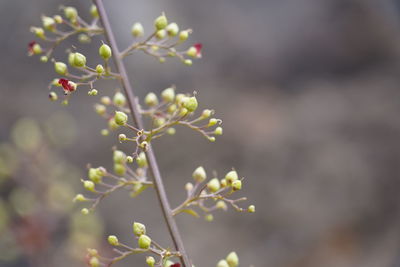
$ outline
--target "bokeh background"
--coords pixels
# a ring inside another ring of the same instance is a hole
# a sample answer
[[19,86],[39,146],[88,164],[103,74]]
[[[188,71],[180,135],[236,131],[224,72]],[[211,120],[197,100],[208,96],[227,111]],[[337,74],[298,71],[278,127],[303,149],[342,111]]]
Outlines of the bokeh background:
[[[245,179],[244,188],[240,194],[249,198],[249,204],[256,204],[256,214],[240,214],[233,211],[217,213],[212,223],[186,216],[179,216],[178,221],[187,249],[197,266],[213,266],[233,249],[239,254],[241,266],[276,267],[396,267],[400,266],[400,118],[400,89],[399,54],[400,2],[392,0],[211,0],[193,1],[171,0],[105,0],[121,48],[131,43],[130,28],[135,21],[142,21],[146,29],[151,28],[153,19],[163,11],[183,28],[194,28],[190,41],[204,43],[203,59],[188,67],[172,59],[161,65],[152,58],[139,54],[126,60],[137,95],[142,97],[149,91],[159,92],[173,83],[184,92],[197,91],[201,106],[214,108],[223,120],[224,136],[212,144],[190,131],[179,128],[176,136],[163,138],[154,143],[172,205],[177,205],[184,197],[183,185],[190,180],[191,172],[200,165],[223,174],[234,166]],[[29,30],[30,25],[40,25],[40,14],[56,14],[60,4],[71,5],[87,10],[91,1],[17,0],[0,0],[0,49],[1,53],[0,92],[0,165],[1,175],[0,198],[0,266],[81,266],[74,257],[80,253],[77,239],[85,239],[82,245],[90,244],[107,249],[104,235],[115,234],[127,242],[132,242],[131,223],[135,220],[144,222],[153,236],[163,244],[170,244],[153,191],[148,190],[138,199],[131,199],[124,193],[112,196],[104,201],[96,214],[88,219],[81,219],[79,208],[71,206],[69,196],[80,190],[79,179],[83,177],[87,163],[110,167],[111,148],[116,142],[116,136],[102,137],[99,132],[105,122],[92,111],[93,98],[88,97],[85,89],[75,94],[68,108],[49,102],[47,84],[54,77],[52,65],[39,63],[37,58],[26,57],[27,43],[34,39]],[[95,56],[101,39],[94,39],[91,45],[79,46],[88,56]],[[117,266],[145,266],[142,256],[134,256]],[[66,60],[64,50],[76,41],[65,43],[55,58]],[[98,86],[102,94],[112,93],[115,85]],[[37,147],[28,144],[33,138]]]

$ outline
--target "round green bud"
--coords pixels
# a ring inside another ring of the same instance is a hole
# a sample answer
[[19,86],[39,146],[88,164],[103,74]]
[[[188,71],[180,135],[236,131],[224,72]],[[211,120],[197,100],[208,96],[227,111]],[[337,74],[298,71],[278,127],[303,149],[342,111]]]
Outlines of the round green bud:
[[156,38],[159,39],[164,39],[167,35],[167,34],[166,30],[162,29],[164,30],[158,30],[156,33]]
[[176,95],[175,102],[178,106],[179,105],[183,104],[183,103],[187,97],[188,96],[186,96],[183,94],[180,93]]
[[168,21],[165,15],[163,13],[162,15],[156,18],[154,22],[154,25],[157,30],[161,30],[167,27],[168,23]]
[[220,260],[217,265],[216,267],[230,267],[227,262],[226,260]]
[[187,99],[183,104],[183,105],[189,112],[193,112],[197,109],[198,105],[198,104],[197,100],[195,96],[194,96],[187,98]]
[[211,142],[215,142],[216,140],[216,138],[212,136],[207,138],[209,139],[208,140]]
[[58,98],[57,94],[55,92],[51,91],[49,94],[49,99],[52,101],[56,101]]
[[141,142],[139,146],[146,151],[148,147],[148,142],[146,141],[142,141],[144,142]]
[[209,109],[205,109],[205,111],[204,109],[201,115],[201,118],[204,119],[209,118],[213,113],[213,111]]
[[74,61],[75,57],[75,53],[69,53],[68,56],[68,64],[71,66],[75,66],[74,63],[75,65]]
[[179,37],[180,41],[184,41],[188,39],[189,35],[189,31],[187,30],[183,30],[185,31],[181,31],[179,34]]
[[48,57],[46,56],[41,56],[40,59],[40,61],[44,63],[48,62]]
[[107,129],[102,129],[100,133],[102,134],[100,135],[107,136],[109,135],[109,130]]
[[120,176],[124,176],[126,172],[126,169],[124,165],[119,163],[115,163],[114,166],[114,172],[118,175]]
[[96,72],[99,74],[103,74],[104,72],[104,67],[100,64],[99,63],[96,67]]
[[215,135],[222,135],[223,131],[222,127],[217,127],[214,132]]
[[90,89],[92,90],[88,91],[88,95],[91,96],[96,96],[98,94],[98,90],[96,89]]
[[236,171],[235,170],[231,170],[233,171],[228,172],[225,177],[225,181],[226,180],[228,184],[232,184],[234,181],[238,180],[238,175]]
[[136,161],[138,165],[140,168],[147,167],[148,165],[146,155],[144,152],[140,152],[136,159]]
[[190,192],[191,191],[192,191],[194,186],[193,185],[193,184],[189,182],[190,183],[186,183],[185,188],[185,190]]
[[239,264],[239,259],[236,253],[237,252],[231,252],[231,254],[230,252],[226,258],[227,264],[228,262],[229,267],[237,267]]
[[128,121],[128,117],[125,113],[120,111],[116,111],[115,113],[114,120],[117,125],[121,126],[126,125],[127,121]]
[[64,12],[65,17],[70,20],[73,21],[75,21],[78,15],[78,13],[75,7],[65,7]]
[[211,118],[209,121],[208,125],[207,126],[207,127],[211,127],[217,124],[218,123],[218,119],[214,118]]
[[104,115],[106,112],[106,107],[104,105],[100,104],[95,104],[95,107],[94,105],[96,113],[100,115]]
[[96,257],[92,257],[91,259],[90,257],[89,263],[90,267],[98,267],[100,266],[100,262],[98,258]]
[[68,70],[66,64],[62,62],[55,62],[54,66],[56,73],[60,74],[61,75],[66,75]]
[[86,34],[82,33],[78,35],[78,40],[80,43],[87,44],[91,42],[91,38]]
[[99,16],[98,11],[96,5],[92,4],[94,5],[91,5],[90,12],[91,16],[94,18],[98,18]]
[[167,88],[163,90],[161,94],[162,99],[166,102],[173,102],[175,97],[175,89],[173,88]]
[[81,210],[81,214],[86,215],[90,214],[89,213],[89,210],[86,208],[82,208]]
[[34,44],[32,48],[33,54],[38,55],[36,54],[41,54],[43,52],[41,47],[40,45],[36,43],[37,44]]
[[109,105],[111,104],[111,100],[108,96],[105,96],[101,97],[101,98],[100,102],[105,105]]
[[211,179],[207,184],[207,187],[209,191],[213,193],[219,190],[220,188],[220,183],[218,179],[219,178],[215,178]]
[[151,92],[147,94],[145,98],[145,104],[151,107],[154,106],[158,105],[159,102],[158,101],[157,95],[152,92]]
[[166,132],[166,133],[170,135],[174,135],[176,133],[176,129],[174,128],[168,128]]
[[113,155],[113,159],[114,163],[118,163],[122,164],[126,162],[126,154],[122,151],[118,150],[114,150]]
[[93,257],[96,256],[98,256],[99,255],[97,250],[95,249],[93,249],[89,248],[88,250],[88,254]]
[[88,200],[82,195],[82,194],[78,194],[73,198],[73,202],[83,202]]
[[179,31],[179,25],[178,27],[177,23],[174,22],[167,25],[166,30],[169,36],[173,37],[177,35]]
[[53,31],[55,30],[55,20],[53,18],[45,16],[42,16],[42,20],[43,26],[46,30]]
[[119,125],[115,122],[115,118],[116,117],[112,118],[108,121],[108,125],[111,130],[115,130],[119,128]]
[[208,214],[205,216],[205,220],[209,222],[213,221],[214,218],[212,214]]
[[84,180],[83,183],[85,189],[89,191],[94,192],[95,190],[95,186],[94,182],[88,180]]
[[217,202],[216,207],[216,208],[224,210],[227,210],[227,206],[225,202],[221,200]]
[[132,156],[127,156],[127,158],[126,159],[128,163],[133,163],[134,160]]
[[97,183],[101,182],[102,178],[104,175],[104,173],[97,168],[89,168],[88,172],[88,176],[89,178],[92,182]]
[[126,103],[126,98],[124,94],[120,92],[116,92],[113,98],[113,103],[117,106],[121,107],[125,105]]
[[221,187],[226,187],[227,186],[227,182],[226,179],[221,179],[220,183]]
[[184,62],[185,65],[190,66],[191,66],[193,62],[192,61],[191,59],[185,59]]
[[110,47],[108,45],[104,44],[100,46],[99,50],[99,54],[104,60],[108,60],[112,55],[112,51]]
[[167,112],[170,114],[174,113],[177,109],[177,106],[174,104],[170,105],[169,105],[167,109]]
[[146,229],[145,225],[137,222],[134,222],[133,225],[133,233],[137,236],[145,235],[146,233]]
[[187,55],[191,57],[196,58],[197,56],[197,50],[196,48],[192,46],[192,47],[189,48],[186,52]]
[[125,134],[119,134],[118,138],[120,142],[123,141],[127,140],[127,138]]
[[240,180],[236,180],[232,182],[232,189],[235,191],[237,191],[241,189],[242,187],[242,182]]
[[205,170],[202,166],[198,166],[200,167],[196,168],[192,175],[193,179],[197,182],[199,183],[203,182],[206,178],[207,177],[206,174]]
[[119,244],[118,238],[114,235],[112,235],[108,236],[108,240],[107,238],[109,244],[113,246],[118,246]]
[[154,257],[150,256],[147,256],[146,258],[146,262],[148,266],[153,267],[154,267],[155,263],[155,261]]
[[84,67],[86,64],[86,58],[83,54],[76,52],[75,54],[74,52],[73,61],[73,66],[76,67]]
[[160,57],[159,60],[160,63],[163,63],[167,60],[163,57]]
[[255,212],[255,206],[254,205],[250,205],[248,208],[248,212],[253,213]]
[[131,29],[131,32],[134,37],[139,37],[144,35],[144,29],[141,23],[137,22],[135,23],[134,23]]
[[56,15],[53,17],[56,23],[61,24],[63,21],[62,17],[60,15]]
[[139,248],[144,249],[149,249],[152,241],[151,242],[151,238],[146,235],[145,236],[144,234],[140,236],[138,240],[138,244]]
[[187,115],[188,111],[186,108],[181,108],[179,114],[179,116],[183,117],[183,116]]
[[158,118],[157,117],[154,121],[154,125],[157,127],[161,126],[162,125],[166,122],[166,119],[162,117]]
[[37,27],[31,27],[30,31],[31,29],[31,33],[32,32],[38,37],[42,39],[46,38],[45,37],[45,34],[43,28]]

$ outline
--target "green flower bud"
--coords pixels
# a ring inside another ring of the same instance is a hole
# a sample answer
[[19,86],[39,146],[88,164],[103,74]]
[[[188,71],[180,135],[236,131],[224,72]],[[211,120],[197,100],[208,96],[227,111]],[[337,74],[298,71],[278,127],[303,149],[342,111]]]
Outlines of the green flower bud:
[[221,200],[217,202],[216,206],[218,209],[227,210],[227,206],[225,202]]
[[74,63],[75,65],[74,61],[75,57],[75,53],[69,53],[68,56],[68,63],[69,65],[74,67],[75,66]]
[[162,125],[166,122],[166,119],[161,117],[162,118],[158,118],[154,120],[154,124],[157,128],[158,127]]
[[220,260],[217,265],[216,267],[230,267],[227,262],[226,260]]
[[83,202],[88,200],[82,195],[82,194],[78,194],[74,197],[73,202]]
[[208,140],[211,142],[215,142],[216,138],[212,136],[213,137],[208,137]]
[[174,128],[168,128],[166,132],[166,133],[170,135],[174,135],[176,133],[176,129]]
[[128,118],[127,114],[124,114],[126,113],[120,111],[116,111],[115,114],[114,119],[116,124],[120,126],[122,126],[126,124],[128,120]]
[[232,189],[235,191],[237,191],[241,189],[242,187],[242,182],[240,180],[237,180],[233,181],[232,185]]
[[48,57],[46,56],[41,56],[40,59],[40,61],[44,63],[48,62]]
[[55,20],[53,18],[45,16],[42,16],[42,20],[43,26],[46,30],[53,31],[55,30]]
[[163,267],[170,267],[175,263],[170,260],[168,260],[164,263]]
[[40,54],[42,53],[42,49],[40,45],[37,43],[35,44],[34,44],[32,48],[33,54],[38,55],[36,54]]
[[108,60],[112,55],[112,51],[110,47],[108,45],[104,44],[100,46],[99,50],[99,54],[104,60]]
[[193,62],[191,62],[193,61],[189,59],[185,59],[184,62],[185,65],[190,66],[191,66]]
[[115,164],[114,165],[114,171],[117,175],[122,176],[124,176],[126,172],[126,169],[124,165],[122,164],[117,163]]
[[88,172],[88,176],[91,181],[95,183],[100,183],[105,173],[104,173],[98,168],[89,168]]
[[78,35],[78,40],[80,43],[87,44],[91,42],[91,38],[86,34],[83,33]]
[[145,225],[137,222],[134,222],[133,225],[133,233],[137,236],[145,235],[146,233],[146,229]]
[[31,29],[31,33],[32,32],[38,37],[42,39],[46,38],[45,37],[45,34],[43,28],[37,27],[31,27],[30,31]]
[[94,18],[98,18],[99,16],[98,11],[96,5],[92,4],[94,5],[91,5],[90,12],[91,16]]
[[177,35],[179,31],[179,26],[174,22],[172,23],[170,23],[166,28],[166,30],[169,36],[173,37]]
[[196,48],[192,46],[192,47],[189,48],[186,52],[187,55],[191,57],[196,58],[197,56],[197,50]]
[[147,94],[145,98],[145,104],[151,107],[154,106],[158,105],[159,102],[158,101],[157,95],[152,92],[151,92]]
[[187,97],[186,95],[179,93],[181,94],[177,94],[175,100],[175,102],[177,105],[181,105],[186,101]]
[[215,135],[222,135],[223,131],[222,127],[217,127],[214,132]]
[[163,63],[167,60],[163,57],[160,57],[159,60],[160,63]]
[[119,134],[118,138],[120,142],[123,141],[127,140],[127,138],[125,134]]
[[111,235],[107,237],[109,238],[107,239],[109,244],[113,246],[118,246],[119,244],[118,239],[115,235]]
[[98,256],[98,251],[95,249],[93,249],[89,248],[88,250],[88,254],[93,257],[96,256]]
[[185,190],[190,192],[191,191],[192,191],[194,186],[193,185],[192,183],[186,183],[185,188]]
[[227,182],[226,179],[221,179],[220,183],[221,187],[226,187],[227,186]]
[[238,180],[238,175],[236,171],[235,170],[231,170],[233,171],[228,172],[225,177],[226,180],[228,184],[232,184],[234,181]]
[[188,39],[189,35],[189,31],[187,30],[182,31],[180,32],[179,37],[180,41],[184,41]]
[[113,98],[113,103],[117,106],[121,107],[125,105],[126,103],[126,98],[124,94],[120,92],[116,92]]
[[100,135],[107,136],[109,135],[109,133],[108,129],[102,129],[100,133],[102,134]]
[[207,177],[206,174],[205,170],[202,166],[198,166],[200,167],[196,168],[192,175],[193,179],[197,182],[199,183],[203,182],[206,178]]
[[75,21],[78,15],[78,13],[75,7],[65,7],[64,12],[65,17],[70,20],[73,21]]
[[136,159],[136,161],[139,167],[142,168],[147,167],[148,165],[146,156],[144,152],[140,152]]
[[167,111],[170,115],[171,114],[175,112],[177,108],[178,107],[174,104],[171,104],[173,105],[168,106]]
[[254,205],[250,205],[248,208],[248,212],[253,213],[255,212],[255,206]]
[[113,159],[114,163],[118,163],[122,164],[126,162],[126,155],[123,151],[117,150],[116,149],[113,153]]
[[84,180],[82,181],[85,189],[89,191],[94,192],[95,190],[95,186],[94,182],[88,180]]
[[166,102],[173,102],[175,97],[175,89],[173,88],[167,88],[163,90],[161,94],[162,99]]
[[127,160],[128,163],[133,163],[133,159],[134,160],[132,156],[127,156],[126,160]]
[[83,54],[76,52],[75,54],[74,52],[73,61],[73,66],[76,67],[84,67],[86,64],[86,58]]
[[116,117],[112,118],[108,121],[108,125],[110,130],[115,130],[119,128],[119,125],[115,122],[115,118]]
[[206,110],[203,110],[201,117],[203,119],[209,118],[213,113],[213,111],[208,109],[204,109]]
[[62,62],[55,62],[54,66],[56,73],[60,74],[61,75],[66,75],[68,70],[66,64]]
[[131,32],[134,37],[139,37],[144,35],[144,29],[142,25],[143,24],[136,22],[138,23],[134,23],[131,29]]
[[217,124],[218,123],[218,119],[214,118],[211,118],[209,121],[208,125],[207,126],[207,127],[211,127]]
[[139,248],[144,249],[149,249],[152,241],[151,242],[151,238],[146,235],[145,236],[144,234],[140,236],[138,240],[138,244]]
[[197,100],[195,96],[191,97],[187,98],[187,99],[183,104],[183,105],[189,112],[193,112],[197,109],[198,105],[198,104]]
[[51,91],[49,94],[49,99],[52,101],[56,101],[58,98],[57,94],[55,92]]
[[219,178],[214,178],[212,179],[208,182],[207,187],[209,190],[209,191],[213,193],[219,190],[220,188],[220,183],[218,179]]
[[209,222],[213,221],[214,218],[212,214],[208,214],[205,216],[205,220]]
[[153,267],[154,267],[155,263],[155,261],[154,257],[150,256],[146,257],[146,262],[148,266]]
[[90,267],[98,267],[100,266],[100,262],[98,258],[96,257],[92,257],[89,261],[89,263]]
[[161,30],[167,27],[168,23],[168,21],[165,15],[163,13],[162,15],[156,18],[154,22],[154,25],[157,30]]
[[108,96],[105,96],[101,97],[101,98],[100,102],[105,105],[109,105],[111,104],[111,100]]
[[142,141],[144,142],[141,142],[139,146],[144,150],[146,151],[148,147],[148,142],[146,141]]
[[164,39],[167,35],[167,34],[166,30],[158,30],[156,33],[156,38],[159,39]]
[[231,254],[230,252],[226,258],[227,264],[228,262],[229,267],[237,267],[239,264],[239,260],[237,255],[236,252],[231,252]]
[[60,15],[56,15],[53,17],[56,23],[61,24],[63,21],[62,17]]
[[99,104],[95,104],[95,109],[96,113],[100,115],[104,115],[106,112],[106,107],[103,105]]
[[86,208],[82,208],[81,210],[81,214],[86,215],[90,214],[89,213],[89,210]]
[[90,89],[92,90],[88,91],[88,95],[91,96],[96,96],[98,94],[98,90],[96,89]]
[[99,63],[96,67],[96,72],[99,74],[103,74],[104,72],[104,67],[100,64]]
[[182,117],[186,115],[187,115],[188,111],[186,108],[181,108],[179,114],[178,115]]

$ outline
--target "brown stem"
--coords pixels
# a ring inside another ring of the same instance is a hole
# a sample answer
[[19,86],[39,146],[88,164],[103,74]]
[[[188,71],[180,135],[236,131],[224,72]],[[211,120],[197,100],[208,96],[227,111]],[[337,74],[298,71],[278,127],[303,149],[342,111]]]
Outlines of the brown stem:
[[[149,164],[149,169],[152,174],[155,188],[165,221],[174,244],[176,250],[177,250],[182,254],[181,261],[183,267],[190,267],[192,266],[183,244],[176,222],[172,214],[170,206],[157,162],[153,150],[150,144],[146,153]],[[121,54],[118,49],[116,41],[102,1],[103,0],[94,0],[98,10],[100,18],[104,28],[105,35],[110,45],[113,52],[113,57],[117,70],[121,76],[121,83],[127,97],[129,107],[135,123],[138,129],[143,129],[143,122],[138,107],[135,102],[135,97],[129,80],[127,74],[125,66],[122,60]]]

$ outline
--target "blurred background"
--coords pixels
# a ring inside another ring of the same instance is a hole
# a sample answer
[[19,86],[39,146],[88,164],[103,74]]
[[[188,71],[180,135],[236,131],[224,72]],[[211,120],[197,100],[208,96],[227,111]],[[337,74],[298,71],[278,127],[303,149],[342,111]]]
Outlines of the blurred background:
[[[241,266],[273,267],[400,267],[400,125],[399,54],[400,2],[393,0],[211,0],[193,1],[171,0],[104,0],[122,49],[131,43],[130,26],[140,20],[148,30],[162,10],[183,28],[192,28],[194,32],[189,41],[204,43],[203,58],[188,67],[173,59],[162,64],[150,57],[139,54],[126,60],[137,95],[142,97],[149,91],[160,92],[174,83],[179,91],[197,91],[201,108],[214,108],[223,121],[224,135],[213,144],[188,129],[178,129],[176,136],[162,138],[154,144],[172,206],[176,206],[184,197],[183,185],[190,180],[192,171],[199,165],[222,174],[235,167],[245,179],[244,188],[239,194],[249,198],[248,204],[255,204],[257,211],[253,214],[243,214],[232,211],[216,213],[211,223],[184,215],[177,218],[188,251],[196,266],[215,266],[216,262],[233,250],[239,254]],[[74,194],[81,191],[79,180],[84,177],[86,163],[111,167],[111,147],[117,143],[116,135],[104,137],[99,134],[105,122],[93,112],[93,98],[87,96],[86,89],[76,93],[67,108],[48,101],[48,82],[55,78],[51,64],[40,63],[37,58],[27,57],[27,43],[36,38],[28,31],[31,25],[40,25],[40,14],[54,15],[61,4],[77,6],[85,18],[91,1],[17,0],[0,0],[1,63],[0,88],[0,266],[84,266],[79,261],[88,246],[109,248],[104,242],[106,234],[114,234],[127,243],[132,242],[131,223],[135,220],[145,223],[153,237],[166,246],[170,244],[153,191],[148,189],[139,199],[130,199],[127,193],[121,193],[104,200],[95,214],[82,218],[79,205],[73,206],[70,200]],[[97,38],[91,44],[77,46],[89,56],[95,57],[101,39]],[[116,266],[144,266],[143,256],[132,257]],[[112,94],[115,85],[108,83],[97,86],[102,94]],[[64,50],[77,40],[69,40],[54,57],[66,61]]]

